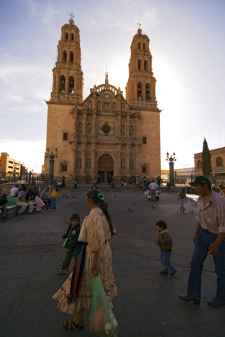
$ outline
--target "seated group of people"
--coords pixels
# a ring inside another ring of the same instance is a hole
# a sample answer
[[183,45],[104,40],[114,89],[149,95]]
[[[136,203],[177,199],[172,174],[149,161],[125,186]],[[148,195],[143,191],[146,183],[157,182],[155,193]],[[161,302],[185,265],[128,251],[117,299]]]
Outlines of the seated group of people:
[[7,205],[15,205],[17,208],[17,214],[23,214],[26,212],[30,214],[34,212],[34,210],[38,212],[45,208],[56,208],[54,195],[58,192],[54,188],[50,188],[40,194],[36,186],[17,185],[13,185],[8,195],[4,191],[0,190],[0,207],[4,217],[7,213]]

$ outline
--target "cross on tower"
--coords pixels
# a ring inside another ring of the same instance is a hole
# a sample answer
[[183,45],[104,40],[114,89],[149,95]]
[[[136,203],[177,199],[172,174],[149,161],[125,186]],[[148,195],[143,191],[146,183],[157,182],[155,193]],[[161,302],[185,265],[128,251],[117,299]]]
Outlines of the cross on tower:
[[70,13],[70,18],[69,22],[72,23],[74,23],[74,20],[75,16],[73,12]]
[[138,27],[138,32],[141,32],[142,31],[142,27],[141,23],[137,23]]

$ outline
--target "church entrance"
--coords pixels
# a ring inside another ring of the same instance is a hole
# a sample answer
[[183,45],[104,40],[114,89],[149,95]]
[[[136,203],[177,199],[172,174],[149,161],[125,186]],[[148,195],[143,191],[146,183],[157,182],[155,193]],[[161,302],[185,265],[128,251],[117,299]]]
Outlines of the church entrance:
[[110,155],[106,154],[105,154],[101,156],[98,161],[98,182],[101,183],[111,183],[113,178],[114,170],[114,163],[113,159]]

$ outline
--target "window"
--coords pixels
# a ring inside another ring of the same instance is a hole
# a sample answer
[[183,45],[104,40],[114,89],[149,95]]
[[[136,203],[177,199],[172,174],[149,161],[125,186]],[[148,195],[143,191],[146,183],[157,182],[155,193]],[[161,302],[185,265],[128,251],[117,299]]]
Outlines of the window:
[[197,168],[200,169],[201,167],[201,161],[199,159],[197,162]]
[[74,38],[74,34],[71,34],[71,39],[73,42]]
[[73,63],[74,61],[74,56],[73,52],[70,52],[70,63]]
[[103,106],[104,112],[109,112],[110,110],[110,103],[106,102],[105,102]]
[[138,101],[139,99],[143,99],[142,90],[142,84],[140,81],[137,86],[137,97]]
[[100,112],[101,112],[101,102],[99,100],[97,103],[97,111]]
[[148,61],[146,59],[144,62],[144,70],[147,71],[148,71]]
[[143,174],[147,173],[147,168],[146,164],[143,164],[142,167],[142,172]]
[[65,172],[69,169],[68,168],[67,162],[63,161],[65,162],[61,162],[60,165],[60,170],[61,172]]
[[148,82],[146,85],[146,100],[150,100],[151,98],[151,94],[150,85]]
[[216,167],[223,167],[223,161],[222,157],[217,157],[216,160]]
[[138,69],[140,72],[141,68],[141,60],[138,60]]
[[63,132],[63,141],[68,141],[68,133],[67,132]]
[[65,76],[63,75],[61,75],[59,79],[59,91],[61,92],[65,92]]
[[121,168],[124,169],[125,169],[126,165],[125,164],[125,159],[121,159]]
[[146,44],[144,42],[143,46],[143,50],[146,50]]
[[67,41],[69,38],[69,34],[67,33],[65,33],[65,40]]
[[69,85],[68,89],[70,94],[73,94],[74,92],[74,79],[71,75],[71,77],[69,77]]
[[67,61],[67,52],[65,51],[63,51],[63,63],[66,63]]
[[138,43],[138,49],[141,50],[141,43]]
[[145,144],[147,144],[147,137],[145,135],[142,139],[142,143]]

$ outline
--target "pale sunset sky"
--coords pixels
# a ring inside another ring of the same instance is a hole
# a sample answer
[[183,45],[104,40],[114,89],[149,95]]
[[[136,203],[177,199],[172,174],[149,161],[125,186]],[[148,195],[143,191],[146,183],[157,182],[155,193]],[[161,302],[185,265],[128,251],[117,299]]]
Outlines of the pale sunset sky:
[[103,82],[106,68],[109,73],[110,84],[121,87],[124,92],[128,76],[128,65],[132,38],[137,30],[137,23],[141,23],[143,32],[149,36],[153,62],[153,69],[157,82],[157,99],[161,114],[161,139],[162,167],[168,167],[165,159],[167,151],[177,153],[177,167],[193,167],[193,154],[202,150],[203,137],[206,137],[210,148],[225,146],[225,31],[225,0],[191,0],[187,1],[173,0],[28,0],[0,0],[0,152],[6,152],[36,171],[40,172],[44,157],[47,119],[47,106],[45,102],[50,96],[52,81],[52,69],[56,61],[57,43],[60,36],[60,28],[68,19],[71,12],[75,14],[75,22],[80,28],[82,55],[82,67],[84,74],[84,96],[88,95],[90,88]]

